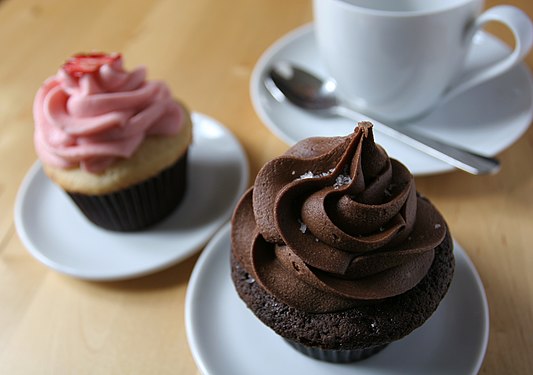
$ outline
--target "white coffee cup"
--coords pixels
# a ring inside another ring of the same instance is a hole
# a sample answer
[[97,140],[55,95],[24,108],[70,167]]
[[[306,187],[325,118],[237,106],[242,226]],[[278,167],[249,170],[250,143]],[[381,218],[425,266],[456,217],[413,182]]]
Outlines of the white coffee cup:
[[[515,7],[503,5],[494,7],[483,12],[484,0],[313,0],[316,38],[321,58],[336,84],[340,94],[356,109],[385,122],[400,123],[422,116],[430,111],[440,102],[505,72],[523,59],[533,45],[533,24],[524,12]],[[465,75],[461,72],[475,33],[490,21],[503,22],[512,32],[515,39],[515,48],[509,56],[491,65]]]

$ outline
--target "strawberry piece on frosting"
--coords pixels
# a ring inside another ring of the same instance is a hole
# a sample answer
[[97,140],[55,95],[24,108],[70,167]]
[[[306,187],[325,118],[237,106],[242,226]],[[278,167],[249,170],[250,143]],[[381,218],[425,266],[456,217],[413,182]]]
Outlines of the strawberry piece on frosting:
[[121,54],[117,53],[108,54],[102,53],[79,53],[68,59],[62,67],[71,77],[78,78],[86,74],[91,74],[99,71],[100,67],[107,64],[111,64],[121,58]]

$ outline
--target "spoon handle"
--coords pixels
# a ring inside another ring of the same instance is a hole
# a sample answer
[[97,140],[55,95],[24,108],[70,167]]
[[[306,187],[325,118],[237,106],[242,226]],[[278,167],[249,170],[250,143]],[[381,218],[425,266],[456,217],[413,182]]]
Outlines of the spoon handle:
[[[389,136],[414,148],[462,170],[475,175],[493,174],[499,171],[500,167],[500,162],[496,159],[476,154],[466,150],[431,139],[402,127],[402,128],[384,124],[372,119],[367,118],[368,121],[372,122],[376,131]],[[356,112],[345,106],[338,106],[336,111],[338,115],[357,121],[363,120],[360,113]]]

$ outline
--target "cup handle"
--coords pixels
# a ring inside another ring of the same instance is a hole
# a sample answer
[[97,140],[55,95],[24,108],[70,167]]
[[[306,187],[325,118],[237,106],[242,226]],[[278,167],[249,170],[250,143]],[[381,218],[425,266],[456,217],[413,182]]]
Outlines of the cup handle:
[[505,5],[500,5],[489,9],[480,15],[471,26],[468,31],[468,40],[472,41],[474,34],[486,24],[490,22],[499,22],[507,26],[513,34],[515,41],[515,47],[511,54],[502,60],[480,70],[474,72],[465,77],[461,77],[460,81],[450,86],[444,94],[444,101],[470,88],[495,77],[507,71],[519,62],[523,60],[533,45],[533,23],[525,12],[513,6]]

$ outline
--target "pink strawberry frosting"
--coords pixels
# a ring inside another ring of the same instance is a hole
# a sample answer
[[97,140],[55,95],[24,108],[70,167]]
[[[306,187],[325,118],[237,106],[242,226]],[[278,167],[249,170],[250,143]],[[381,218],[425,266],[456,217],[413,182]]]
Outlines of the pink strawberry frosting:
[[37,154],[45,164],[61,168],[79,167],[91,173],[100,173],[118,159],[131,157],[146,137],[152,135],[168,136],[178,134],[183,124],[184,110],[172,97],[168,87],[161,81],[146,81],[146,69],[141,67],[129,72],[124,70],[121,55],[114,55],[115,59],[96,68],[94,72],[72,75],[63,66],[55,76],[49,78],[37,92],[33,106],[35,126],[34,141]]

